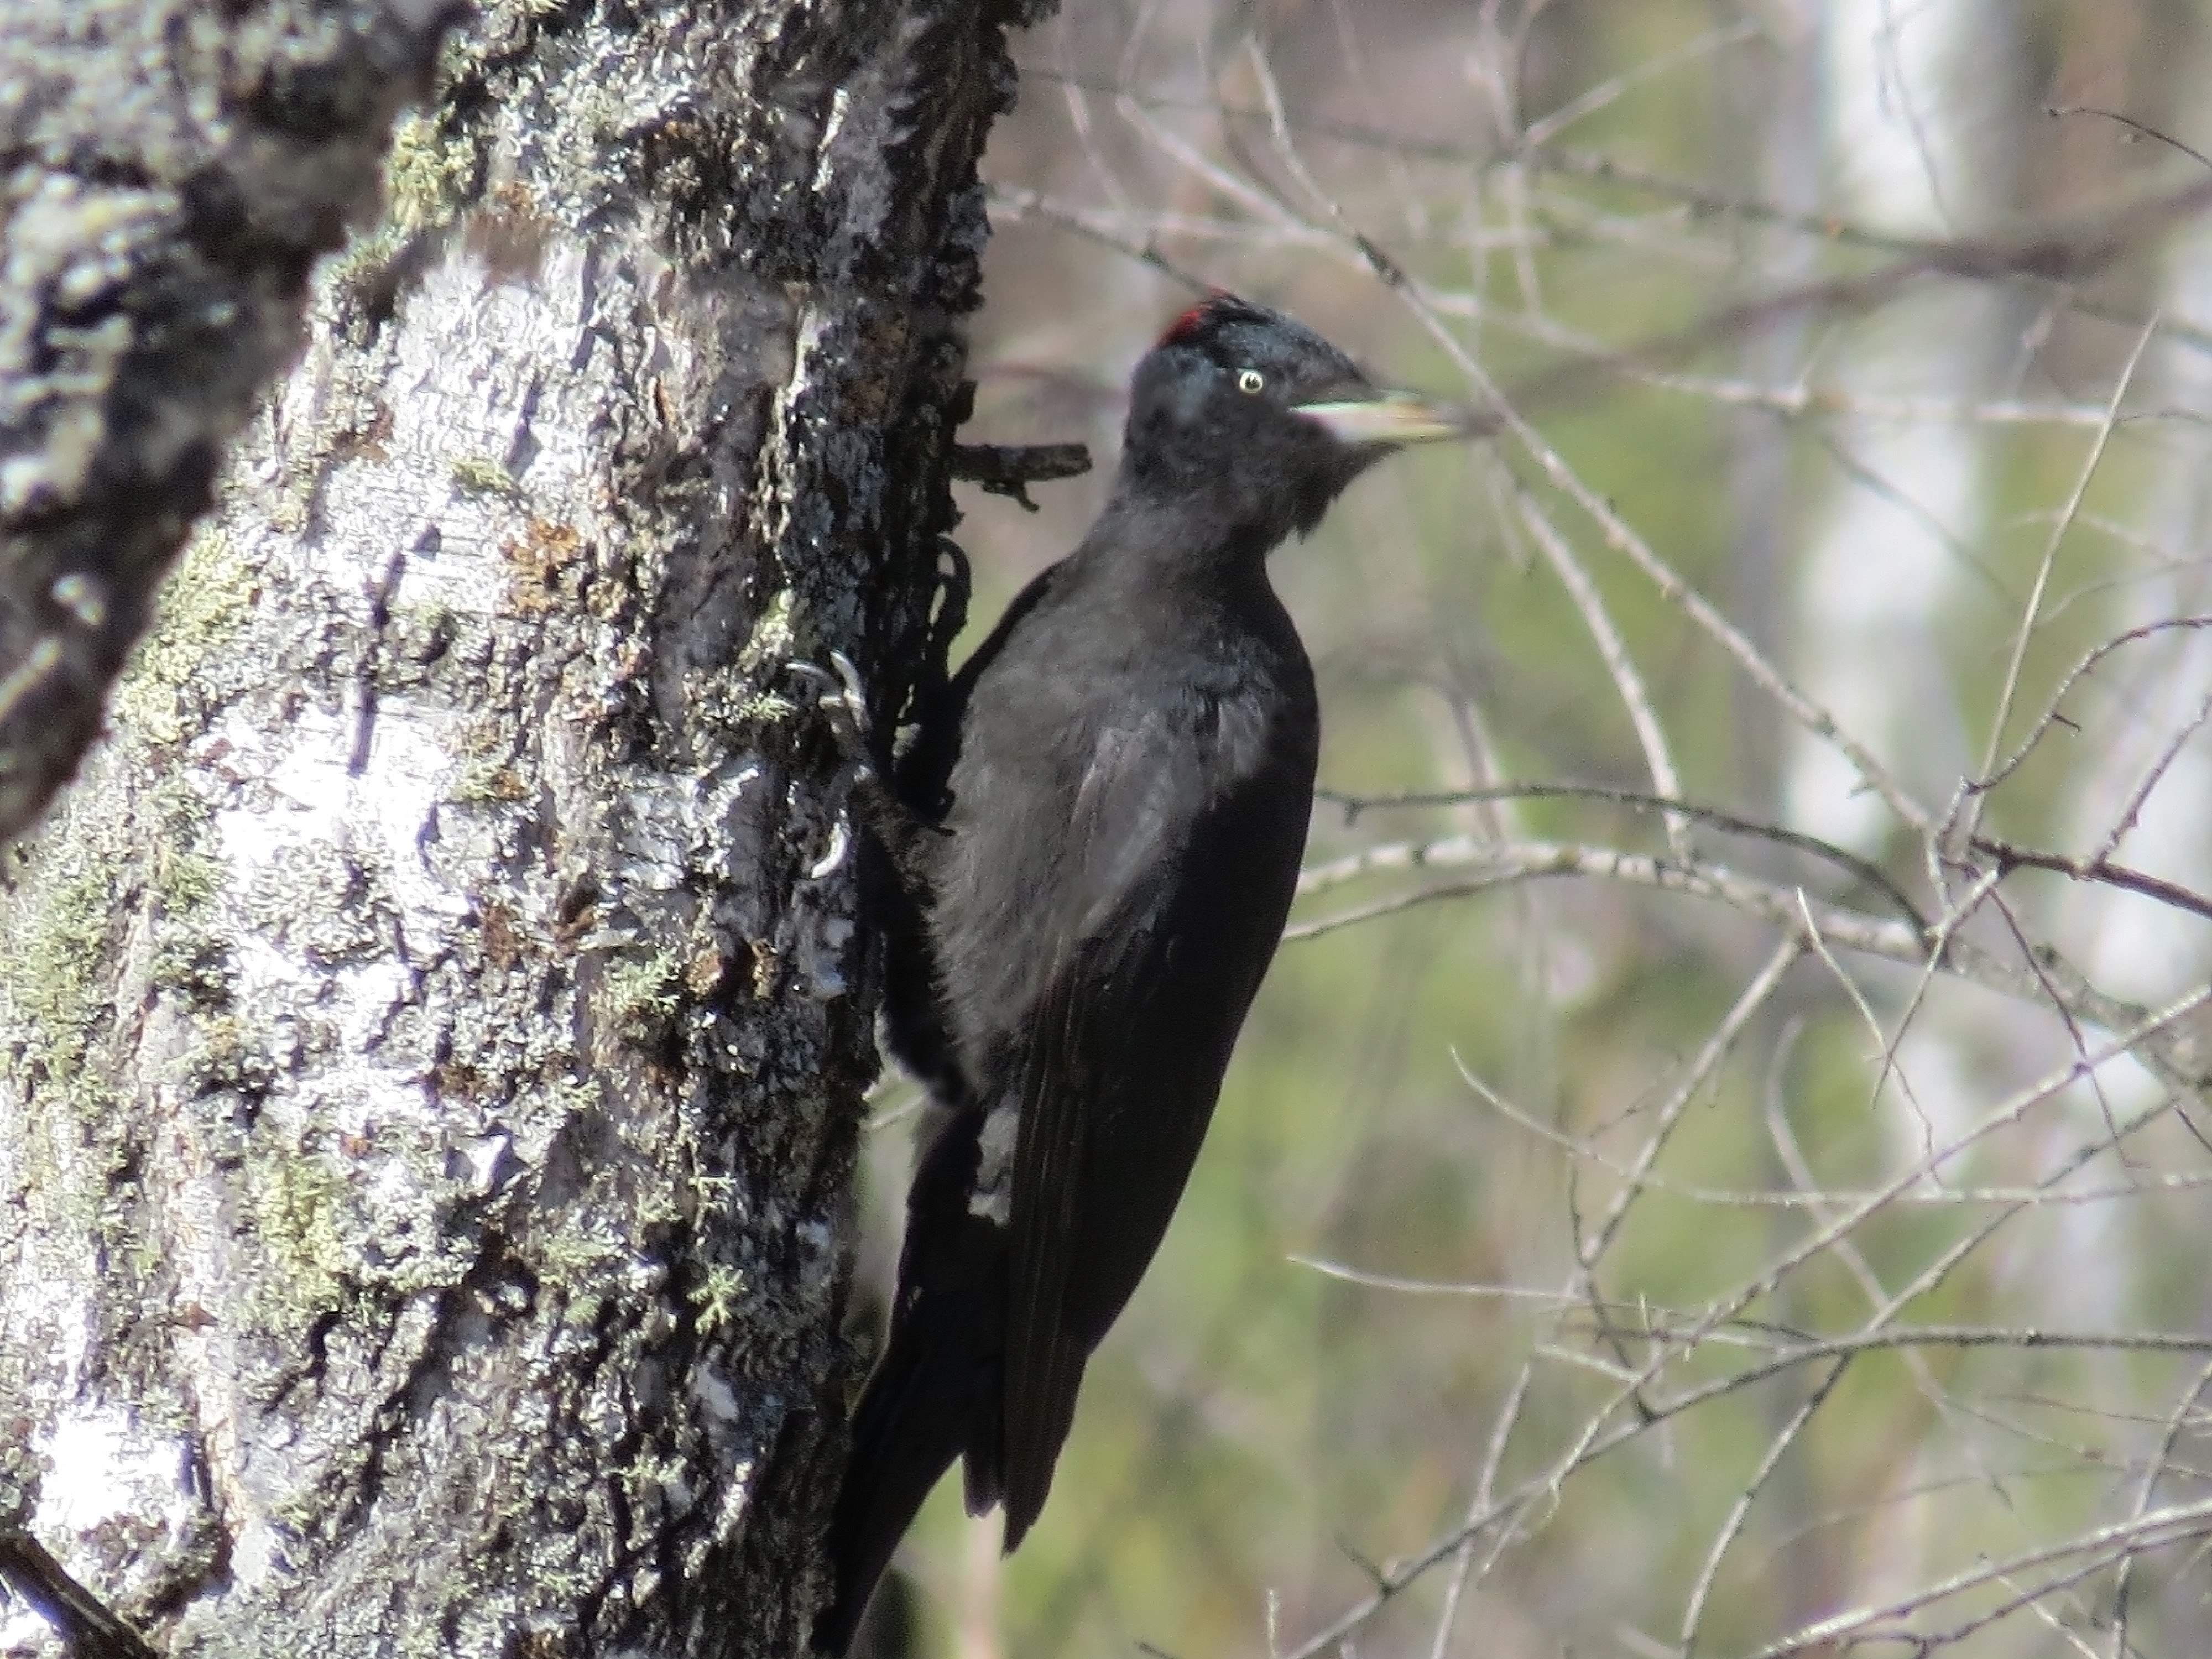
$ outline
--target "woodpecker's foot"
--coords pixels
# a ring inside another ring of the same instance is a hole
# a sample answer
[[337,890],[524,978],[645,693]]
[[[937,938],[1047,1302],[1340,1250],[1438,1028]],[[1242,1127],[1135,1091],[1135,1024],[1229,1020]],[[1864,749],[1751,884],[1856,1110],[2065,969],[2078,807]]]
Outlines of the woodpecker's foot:
[[856,665],[842,651],[830,651],[830,669],[799,659],[787,665],[792,672],[823,687],[817,705],[827,720],[833,738],[848,761],[865,775],[873,775],[876,769],[872,748],[872,727],[865,687]]
[[932,684],[941,689],[951,678],[950,653],[953,643],[965,626],[973,589],[972,565],[963,549],[949,537],[939,538],[939,565],[935,573],[936,586],[931,623],[928,665]]
[[[898,880],[914,882],[917,845],[931,829],[899,801],[886,783],[874,752],[872,720],[863,682],[856,665],[843,653],[830,651],[830,669],[804,659],[790,662],[789,669],[823,688],[817,702],[845,763],[834,793],[835,798],[851,805],[860,827],[889,855]],[[844,848],[841,838],[823,856],[813,873],[825,873],[842,860]]]

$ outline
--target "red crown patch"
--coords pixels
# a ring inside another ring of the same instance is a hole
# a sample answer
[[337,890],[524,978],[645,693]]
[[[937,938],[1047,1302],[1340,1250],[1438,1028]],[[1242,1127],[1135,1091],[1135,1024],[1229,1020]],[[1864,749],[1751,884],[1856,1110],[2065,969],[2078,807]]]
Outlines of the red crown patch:
[[1188,308],[1175,319],[1159,338],[1158,344],[1163,346],[1180,343],[1199,331],[1219,311],[1239,304],[1235,295],[1224,289],[1215,288],[1206,298]]

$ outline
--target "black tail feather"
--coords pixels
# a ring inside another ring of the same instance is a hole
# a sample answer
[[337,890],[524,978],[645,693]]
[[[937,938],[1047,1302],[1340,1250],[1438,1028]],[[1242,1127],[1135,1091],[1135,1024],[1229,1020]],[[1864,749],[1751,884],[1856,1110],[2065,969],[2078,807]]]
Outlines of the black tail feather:
[[869,1380],[854,1413],[851,1453],[833,1518],[828,1547],[835,1577],[835,1597],[817,1619],[813,1635],[817,1650],[834,1659],[848,1651],[875,1586],[923,1501],[964,1446],[973,1381],[973,1364],[957,1342],[930,1340],[950,1334],[909,1327],[895,1333],[890,1348]]
[[872,1593],[920,1507],[955,1458],[968,1454],[970,1509],[1000,1498],[1006,1287],[1005,1228],[969,1209],[969,1189],[977,1164],[981,1112],[968,1109],[950,1114],[923,1154],[912,1191],[890,1341],[854,1412],[850,1454],[827,1541],[836,1592],[815,1625],[814,1644],[820,1654],[842,1659],[860,1627]]

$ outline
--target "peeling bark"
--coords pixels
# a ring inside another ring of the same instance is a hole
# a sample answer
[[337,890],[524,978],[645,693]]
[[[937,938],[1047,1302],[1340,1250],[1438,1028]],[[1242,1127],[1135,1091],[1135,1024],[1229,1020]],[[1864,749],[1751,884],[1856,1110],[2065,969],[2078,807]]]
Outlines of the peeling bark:
[[[1016,0],[637,8],[522,0],[449,47],[435,108],[402,121],[389,167],[389,219],[318,276],[300,365],[250,428],[111,711],[113,727],[39,836],[7,854],[0,922],[0,1474],[54,1555],[171,1654],[792,1655],[818,1598],[815,1540],[837,1460],[850,1362],[838,1340],[848,1190],[862,1091],[875,1073],[871,971],[847,850],[841,758],[802,664],[839,648],[865,665],[879,711],[899,708],[926,653],[984,215],[975,160],[1012,85],[1001,33],[1036,8]],[[28,1617],[0,1626],[0,1652],[52,1645]]]

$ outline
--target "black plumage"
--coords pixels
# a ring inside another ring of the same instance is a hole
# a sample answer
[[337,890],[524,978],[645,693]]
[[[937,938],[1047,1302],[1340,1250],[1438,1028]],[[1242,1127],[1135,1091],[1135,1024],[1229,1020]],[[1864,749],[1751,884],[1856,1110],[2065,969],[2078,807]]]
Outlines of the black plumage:
[[1454,414],[1413,396],[1377,391],[1342,353],[1288,317],[1223,294],[1187,313],[1137,367],[1118,479],[1108,505],[1075,552],[1032,581],[924,717],[894,774],[895,793],[915,828],[878,847],[878,868],[898,871],[877,907],[889,941],[885,1018],[894,1050],[932,1091],[933,1115],[912,1188],[889,1345],[860,1401],[830,1542],[836,1590],[815,1632],[824,1653],[844,1652],[872,1587],[921,1501],[955,1457],[964,1457],[970,1512],[1003,1503],[1009,1552],[1042,1510],[1088,1358],[1133,1292],[1163,1235],[1197,1155],[1238,1030],[1279,941],[1304,847],[1317,757],[1320,719],[1308,659],[1265,570],[1267,554],[1292,533],[1310,531],[1353,477],[1397,445],[1464,432]]

